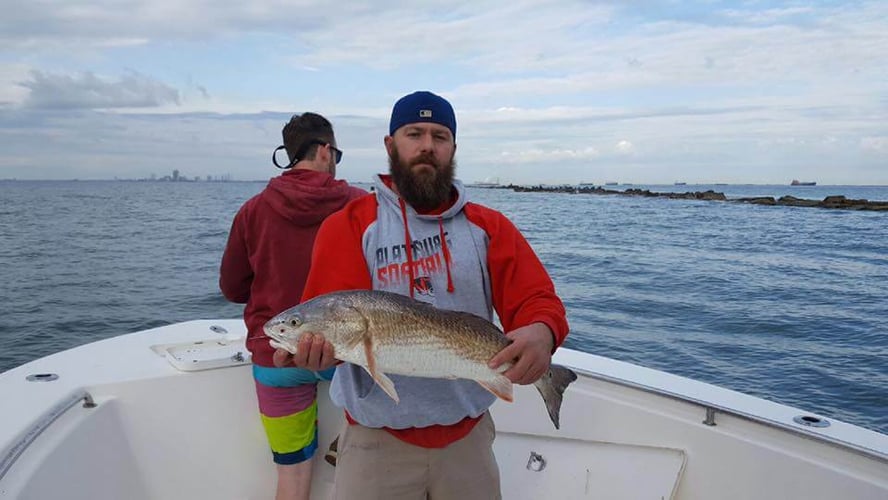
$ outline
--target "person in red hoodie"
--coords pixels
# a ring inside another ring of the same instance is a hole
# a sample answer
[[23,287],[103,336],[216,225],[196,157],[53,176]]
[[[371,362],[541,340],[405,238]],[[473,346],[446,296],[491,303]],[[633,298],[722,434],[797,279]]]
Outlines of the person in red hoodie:
[[[375,196],[363,196],[326,220],[319,231],[302,300],[341,290],[379,290],[404,295],[438,308],[469,313],[490,320],[497,316],[511,343],[488,361],[492,369],[510,363],[503,375],[516,384],[531,384],[547,373],[554,350],[563,343],[569,331],[565,308],[543,263],[516,226],[501,212],[468,200],[469,192],[455,176],[456,116],[449,101],[426,90],[402,96],[394,105],[385,144],[389,159],[389,174],[375,177]],[[337,367],[330,388],[331,402],[345,410],[347,424],[338,439],[333,498],[348,500],[360,498],[493,500],[501,498],[499,470],[493,451],[495,427],[488,410],[497,397],[472,380],[438,379],[389,374],[401,398],[397,403],[378,387],[362,367],[347,362]],[[316,333],[313,344],[301,344],[293,356],[281,349],[275,359],[279,366],[293,365],[318,371],[336,364],[334,349]]]
[[276,314],[299,303],[309,270],[312,249],[318,229],[326,218],[366,192],[334,177],[343,153],[337,147],[331,122],[315,112],[292,116],[282,131],[284,145],[275,150],[285,149],[289,160],[283,174],[270,180],[266,188],[243,205],[234,218],[221,263],[219,286],[225,297],[232,302],[245,303],[244,318],[248,331],[246,344],[251,353],[260,414],[277,468],[277,499],[308,499],[310,490],[312,457],[317,448],[317,421],[316,385],[319,378],[331,379],[333,371],[316,372],[294,367],[276,368],[272,360],[274,351],[263,331],[263,325]]

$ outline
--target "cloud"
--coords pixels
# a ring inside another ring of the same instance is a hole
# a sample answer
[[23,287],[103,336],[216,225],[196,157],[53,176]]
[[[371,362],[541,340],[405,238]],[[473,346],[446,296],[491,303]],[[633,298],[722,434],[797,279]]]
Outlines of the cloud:
[[868,151],[877,152],[881,153],[882,152],[888,153],[888,136],[882,136],[880,137],[865,137],[861,139],[860,144],[861,149]]
[[141,74],[133,73],[120,77],[118,81],[111,81],[97,76],[90,72],[74,75],[52,74],[35,70],[30,73],[32,79],[18,83],[31,92],[24,101],[24,107],[39,109],[98,109],[154,107],[171,103],[179,104],[179,94],[177,90]]
[[621,140],[616,144],[615,148],[618,154],[622,154],[626,155],[634,153],[634,146],[630,141],[626,140]]
[[[228,2],[205,0],[36,0],[10,3],[0,21],[0,165],[67,163],[60,175],[70,177],[73,170],[124,161],[130,169],[152,169],[151,160],[187,171],[224,168],[239,179],[265,175],[270,151],[280,139],[281,116],[308,109],[330,116],[348,156],[342,174],[364,179],[386,165],[381,143],[392,102],[405,92],[428,87],[452,100],[460,122],[459,159],[475,177],[499,176],[506,183],[514,172],[533,182],[595,178],[593,169],[631,168],[655,180],[661,167],[669,169],[661,180],[672,182],[676,166],[742,172],[754,181],[808,176],[779,171],[822,162],[866,168],[868,182],[888,182],[887,173],[872,166],[884,165],[888,79],[888,39],[886,2],[834,2],[773,8],[765,2],[657,2],[596,2],[565,0],[554,6],[534,0],[494,1],[433,0],[407,10],[395,0],[342,4],[333,9],[319,0]],[[130,161],[132,155],[147,155],[145,160]]]
[[[7,118],[11,121],[19,121],[22,116],[30,116],[33,124],[27,131],[6,126],[6,117],[0,117],[0,141],[4,146],[4,154],[0,159],[0,177],[43,178],[108,178],[114,176],[125,178],[147,177],[152,173],[168,173],[175,168],[190,176],[220,175],[235,172],[235,178],[260,178],[263,170],[272,175],[270,157],[275,141],[280,141],[280,128],[276,124],[286,120],[277,114],[233,116],[206,114],[159,115],[117,113],[87,110],[50,110],[19,112]],[[205,158],[215,158],[208,163]]]
[[312,65],[329,65],[333,63],[356,63],[375,68],[394,68],[439,61],[448,61],[462,67],[478,68],[487,73],[507,73],[532,67],[543,70],[564,51],[573,49],[579,41],[586,38],[582,33],[607,24],[615,7],[579,1],[564,1],[554,10],[551,5],[531,0],[516,0],[506,4],[488,1],[439,2],[438,8],[404,9],[396,2],[378,8],[354,10],[347,16],[341,16],[333,26],[310,33],[317,50],[305,55],[305,61]]
[[734,21],[752,24],[773,24],[800,17],[813,13],[815,10],[810,7],[791,7],[789,8],[775,8],[756,11],[747,11],[731,9],[727,9],[721,12],[721,15]]
[[7,107],[12,107],[21,103],[27,98],[29,91],[24,87],[19,83],[30,76],[31,66],[21,63],[15,63],[13,64],[0,64],[0,109]]
[[[281,143],[281,129],[290,117],[290,113],[268,112],[233,114],[201,113],[162,114],[88,110],[18,109],[0,115],[0,178],[45,179],[148,178],[151,174],[164,175],[176,169],[188,177],[229,175],[237,180],[266,179],[280,173],[271,163],[271,151]],[[385,170],[385,153],[381,141],[384,122],[344,116],[327,115],[336,126],[337,140],[346,153],[339,176],[358,181],[368,181],[373,173]]]
[[547,163],[577,160],[587,160],[599,157],[599,151],[593,147],[587,147],[582,149],[562,149],[558,148],[548,149],[533,149],[514,151],[503,151],[500,156],[500,160],[504,163],[538,163],[543,162]]
[[[326,4],[308,1],[294,2],[282,0],[253,0],[249,2],[219,2],[212,0],[119,0],[115,1],[69,0],[62,2],[47,0],[32,0],[5,5],[0,23],[0,43],[7,47],[28,48],[94,48],[146,44],[159,41],[204,39],[211,38],[221,39],[236,33],[261,30],[271,30],[281,33],[311,29],[323,29],[324,19],[336,17]],[[281,15],[296,9],[299,15]]]

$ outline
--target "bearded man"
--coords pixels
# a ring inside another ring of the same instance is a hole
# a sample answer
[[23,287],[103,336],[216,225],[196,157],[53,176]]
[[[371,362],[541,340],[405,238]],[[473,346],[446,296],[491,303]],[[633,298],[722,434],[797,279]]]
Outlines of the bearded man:
[[[389,134],[383,140],[389,156],[389,174],[375,178],[375,192],[352,202],[324,222],[317,236],[302,301],[338,290],[371,289],[400,293],[443,309],[465,311],[492,321],[495,311],[511,343],[489,361],[492,368],[512,362],[504,375],[517,384],[532,384],[548,370],[552,354],[569,333],[565,309],[546,270],[519,230],[501,213],[468,200],[466,188],[455,178],[456,118],[450,102],[435,94],[421,90],[403,97],[393,106]],[[396,404],[360,366],[344,363],[338,366],[330,388],[331,400],[344,410],[348,424],[339,439],[333,498],[424,499],[501,499],[498,467],[491,447],[496,431],[488,410],[496,397],[475,382],[390,375],[401,398]],[[328,369],[337,362],[331,345],[319,337],[304,336],[294,356],[280,349],[276,354],[276,363],[314,370]]]

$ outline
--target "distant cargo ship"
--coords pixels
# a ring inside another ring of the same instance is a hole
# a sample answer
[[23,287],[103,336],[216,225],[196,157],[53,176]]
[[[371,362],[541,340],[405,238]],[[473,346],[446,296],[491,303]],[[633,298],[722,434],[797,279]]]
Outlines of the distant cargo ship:
[[811,181],[799,181],[794,179],[791,183],[791,186],[815,186],[817,182]]
[[469,187],[492,188],[500,187],[499,177],[495,178],[487,178],[485,181],[468,184]]

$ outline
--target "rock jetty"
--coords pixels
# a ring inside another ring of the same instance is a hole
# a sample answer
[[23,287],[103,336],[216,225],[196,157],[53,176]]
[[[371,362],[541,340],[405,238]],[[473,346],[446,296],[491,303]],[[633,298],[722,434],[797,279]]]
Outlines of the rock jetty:
[[723,193],[711,190],[691,192],[653,192],[649,190],[632,188],[622,191],[587,185],[577,186],[568,185],[558,186],[527,186],[511,185],[501,186],[502,189],[511,189],[517,192],[534,192],[633,196],[715,201],[723,201],[773,206],[812,207],[834,209],[876,211],[888,211],[888,201],[871,201],[864,199],[849,199],[842,195],[828,196],[822,200],[802,199],[787,195],[778,198],[770,197],[753,197],[728,199]]

